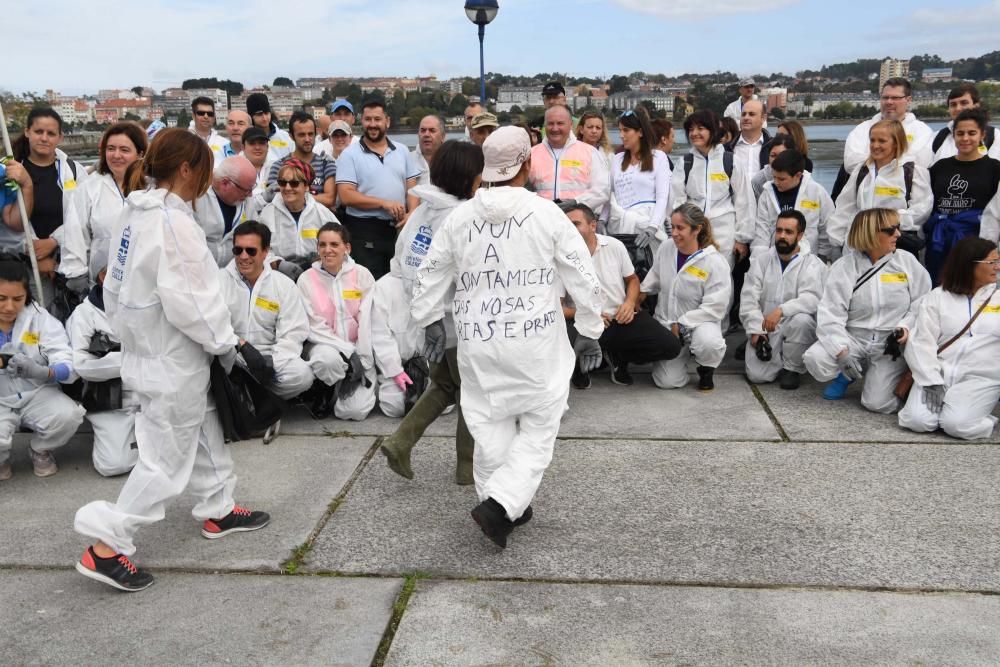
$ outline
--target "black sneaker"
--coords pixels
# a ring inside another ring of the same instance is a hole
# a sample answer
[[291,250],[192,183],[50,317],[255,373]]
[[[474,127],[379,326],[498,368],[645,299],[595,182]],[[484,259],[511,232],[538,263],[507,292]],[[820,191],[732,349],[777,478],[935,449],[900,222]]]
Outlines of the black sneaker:
[[699,377],[698,390],[703,391],[710,391],[714,389],[714,379],[713,381],[714,368],[702,366],[697,366],[696,369]]
[[734,353],[734,359],[738,361],[744,361],[746,354],[746,350],[749,343],[745,340],[741,345],[737,347]]
[[499,547],[506,548],[507,538],[514,528],[514,523],[507,519],[505,509],[496,501],[492,498],[488,498],[473,509],[471,515],[487,537]]
[[797,390],[800,386],[801,374],[786,369],[782,369],[779,373],[778,378],[780,388],[786,390]]
[[624,386],[632,386],[634,381],[628,370],[628,362],[625,362],[616,360],[612,367],[611,379],[613,383]]
[[571,379],[571,383],[574,388],[583,390],[591,388],[591,381],[590,374],[582,372],[579,368],[579,364],[575,362],[574,369]]
[[318,420],[322,420],[331,416],[333,412],[336,396],[334,387],[330,387],[319,380],[315,380],[311,388],[301,395],[300,399],[312,418]]
[[515,528],[523,525],[527,523],[532,519],[533,515],[533,508],[529,505],[518,519],[514,520],[512,524]]
[[220,519],[210,520],[205,521],[201,532],[204,537],[210,539],[217,539],[235,532],[246,532],[260,529],[268,525],[270,518],[268,513],[260,511],[252,511],[237,504],[228,515]]
[[120,553],[108,558],[98,557],[91,546],[87,548],[80,560],[75,565],[77,571],[87,577],[126,592],[135,592],[143,590],[154,583],[154,577],[147,571],[136,567],[127,556]]

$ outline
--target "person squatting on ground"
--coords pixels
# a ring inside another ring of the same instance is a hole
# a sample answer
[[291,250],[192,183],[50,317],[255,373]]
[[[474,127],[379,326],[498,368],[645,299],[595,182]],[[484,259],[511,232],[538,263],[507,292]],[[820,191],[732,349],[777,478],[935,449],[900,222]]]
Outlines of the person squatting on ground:
[[893,413],[900,407],[894,390],[907,368],[899,350],[907,343],[916,315],[916,304],[930,289],[930,276],[913,254],[895,248],[900,232],[899,213],[889,209],[870,209],[857,213],[847,238],[848,249],[830,268],[817,313],[817,341],[805,352],[804,361],[809,373],[819,382],[830,382],[822,395],[829,400],[840,400],[845,394],[848,386],[861,377],[865,379],[860,402],[867,410],[888,414]]
[[682,341],[683,348],[673,359],[654,363],[652,373],[653,382],[662,389],[680,388],[688,384],[687,361],[692,355],[697,363],[698,389],[703,391],[714,390],[714,371],[725,357],[726,345],[722,330],[722,322],[728,310],[732,295],[730,266],[719,250],[713,236],[713,228],[702,210],[692,203],[685,203],[676,208],[671,215],[671,238],[660,246],[650,271],[641,283],[641,291],[645,294],[658,294],[655,319]]
[[[252,375],[265,380],[266,363],[261,354],[234,333],[218,281],[219,272],[202,230],[192,218],[191,203],[203,195],[211,184],[213,158],[205,142],[183,129],[164,129],[156,135],[145,157],[129,167],[126,207],[111,236],[114,253],[104,285],[105,311],[122,344],[122,384],[139,395],[140,408],[134,424],[139,456],[115,503],[94,501],[77,510],[74,526],[78,533],[98,540],[85,551],[75,567],[81,574],[125,591],[140,591],[153,583],[153,575],[133,565],[134,537],[139,528],[162,520],[167,504],[187,489],[198,499],[191,514],[202,523],[202,536],[211,539],[266,526],[270,516],[235,505],[233,464],[214,405],[209,407],[209,370],[214,356],[229,370],[240,352]],[[154,181],[149,189],[139,191],[145,177]]]
[[992,434],[998,419],[991,414],[1000,398],[1000,369],[996,362],[1000,349],[1000,298],[996,285],[1000,256],[994,243],[985,239],[970,237],[958,241],[942,268],[941,284],[921,300],[913,332],[905,349],[905,358],[915,380],[905,404],[898,417],[899,425],[915,432],[931,432],[940,428],[953,437],[972,440],[986,438]]
[[[594,212],[584,204],[576,203],[567,208],[566,214],[584,239],[593,262],[602,291],[602,317],[605,329],[599,340],[603,351],[611,368],[611,379],[616,384],[630,386],[634,382],[628,368],[629,363],[647,363],[672,359],[680,353],[681,343],[668,329],[658,322],[645,309],[638,309],[641,298],[640,282],[624,244],[614,238],[596,233],[597,221]],[[564,303],[563,308],[571,343],[576,341],[576,330],[574,326],[575,308]],[[591,386],[590,376],[577,367],[572,377],[572,385],[580,390]]]
[[[398,276],[409,304],[412,298],[417,272],[427,255],[437,232],[450,213],[462,202],[472,197],[479,186],[484,164],[481,147],[469,142],[447,141],[438,151],[431,165],[430,184],[414,187],[413,194],[420,198],[420,203],[397,239],[395,255],[391,264],[391,275]],[[412,449],[430,424],[452,404],[457,407],[456,447],[457,460],[455,478],[457,485],[473,484],[473,460],[474,442],[463,417],[460,399],[461,380],[458,369],[457,340],[452,309],[445,308],[446,351],[439,361],[430,361],[430,385],[391,435],[382,440],[380,449],[385,456],[390,469],[407,479],[413,478],[410,456]],[[453,303],[454,295],[453,290],[445,296],[445,303]],[[408,305],[403,310],[410,316]]]
[[808,224],[803,212],[793,209],[778,213],[771,248],[753,251],[751,264],[742,289],[740,318],[748,335],[752,352],[744,355],[747,378],[754,383],[764,383],[778,380],[782,389],[797,389],[804,371],[803,354],[816,339],[816,313],[827,269],[822,260],[801,245]]
[[[446,346],[444,315],[448,293],[455,285],[454,311],[462,385],[461,405],[469,430],[475,439],[474,478],[480,504],[471,511],[474,519],[491,541],[504,548],[514,527],[531,519],[530,505],[552,456],[561,418],[565,410],[576,355],[583,371],[592,372],[602,359],[598,339],[603,331],[600,287],[586,244],[557,205],[524,189],[532,163],[529,134],[519,127],[498,128],[484,143],[483,186],[472,199],[456,207],[436,234],[428,256],[418,271],[411,311],[416,322],[425,327],[429,360],[440,361]],[[571,348],[558,301],[564,287],[577,305],[576,327],[580,335]]]

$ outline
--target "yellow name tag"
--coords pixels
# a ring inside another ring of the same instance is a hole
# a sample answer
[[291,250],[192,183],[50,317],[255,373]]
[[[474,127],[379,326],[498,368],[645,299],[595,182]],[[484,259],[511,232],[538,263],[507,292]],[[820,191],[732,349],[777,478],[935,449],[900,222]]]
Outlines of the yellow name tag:
[[984,308],[983,311],[985,313],[994,313],[992,314],[1000,313],[1000,305],[992,305]]
[[275,313],[279,312],[279,304],[276,302],[270,301],[260,297],[255,299],[255,306],[262,309]]
[[886,283],[907,283],[908,281],[907,275],[904,273],[886,273],[880,275],[881,282]]
[[69,179],[64,182],[63,187],[64,190],[72,190],[76,189],[77,185],[76,181],[73,179]]
[[361,299],[363,295],[360,290],[342,290],[342,297],[345,299]]
[[288,143],[286,141],[278,139],[272,139],[269,144],[277,148],[284,148],[288,147]]
[[820,210],[820,203],[816,201],[810,200],[803,200],[800,202],[801,208],[811,210]]
[[879,186],[874,187],[874,192],[877,196],[892,197],[898,197],[902,194],[900,188],[895,187]]
[[316,239],[318,236],[318,229],[303,229],[301,232],[301,237],[308,239]]
[[912,143],[914,140],[914,135],[910,134],[906,134],[907,142],[912,144]]
[[21,338],[21,342],[28,345],[38,345],[39,341],[39,334],[36,332],[25,332]]
[[575,160],[564,159],[560,161],[560,165],[564,167],[578,168],[582,168],[583,164],[581,161]]
[[987,154],[988,150],[985,145],[981,144],[978,149],[980,154],[984,155]]
[[684,269],[684,272],[693,276],[703,281],[709,277],[709,273],[695,266],[691,266]]
[[718,182],[726,182],[729,180],[728,176],[724,173],[711,173],[709,177],[711,181]]

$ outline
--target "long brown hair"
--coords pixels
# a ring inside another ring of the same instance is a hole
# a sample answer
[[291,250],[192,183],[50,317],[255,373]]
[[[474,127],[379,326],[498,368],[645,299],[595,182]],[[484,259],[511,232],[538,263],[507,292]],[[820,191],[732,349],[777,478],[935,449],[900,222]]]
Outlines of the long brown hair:
[[100,141],[101,146],[99,163],[96,171],[101,175],[110,173],[110,169],[107,162],[106,154],[107,142],[112,136],[122,135],[128,138],[133,144],[139,157],[142,157],[146,151],[148,146],[148,141],[146,133],[141,126],[132,121],[125,121],[114,124],[106,130]]
[[157,133],[144,156],[129,166],[125,176],[125,195],[146,187],[147,179],[158,181],[172,179],[184,163],[188,164],[200,186],[196,199],[205,193],[212,183],[213,159],[211,152],[206,143],[195,134],[179,128],[168,128]]
[[808,158],[809,146],[803,126],[798,121],[792,120],[785,120],[779,123],[778,128],[784,129],[794,140],[797,150]]
[[[639,105],[634,110],[624,112],[619,118],[619,125],[635,130],[641,130],[639,154],[641,171],[653,171],[653,158],[652,151],[655,146],[656,136],[651,124],[645,107]],[[627,148],[623,153],[622,170],[627,169],[633,159]]]

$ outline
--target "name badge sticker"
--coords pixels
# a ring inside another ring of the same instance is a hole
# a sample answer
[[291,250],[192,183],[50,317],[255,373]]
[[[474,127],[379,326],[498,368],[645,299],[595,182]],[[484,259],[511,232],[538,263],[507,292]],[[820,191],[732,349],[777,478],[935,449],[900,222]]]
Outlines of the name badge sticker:
[[880,275],[880,281],[883,283],[908,283],[908,279],[907,274],[900,272],[902,273],[884,273]]
[[875,186],[874,191],[875,195],[879,196],[890,197],[899,197],[902,193],[901,189],[896,187],[882,186]]
[[64,182],[63,187],[64,190],[75,190],[77,186],[77,181],[73,179],[69,179]]
[[342,290],[342,297],[345,299],[352,299],[354,300],[363,298],[362,292],[359,290]]
[[580,160],[560,159],[560,165],[564,167],[573,168],[583,168],[583,164]]
[[38,332],[32,332],[28,331],[23,333],[21,338],[21,342],[28,345],[38,345],[40,338]]
[[703,281],[707,280],[709,276],[709,272],[706,271],[695,266],[690,266],[683,270],[684,272],[697,278]]
[[820,210],[820,204],[818,201],[810,200],[803,200],[800,202],[801,208],[809,210]]
[[725,182],[729,181],[728,176],[723,172],[714,172],[716,173],[711,173],[709,177],[711,181],[716,182]]
[[301,237],[307,239],[316,239],[318,236],[318,229],[303,229],[301,232]]
[[983,313],[989,313],[993,314],[1000,313],[1000,305],[991,305],[983,308]]
[[257,297],[255,301],[255,306],[270,312],[275,313],[279,312],[280,307],[278,303],[273,301],[268,300],[261,297]]

